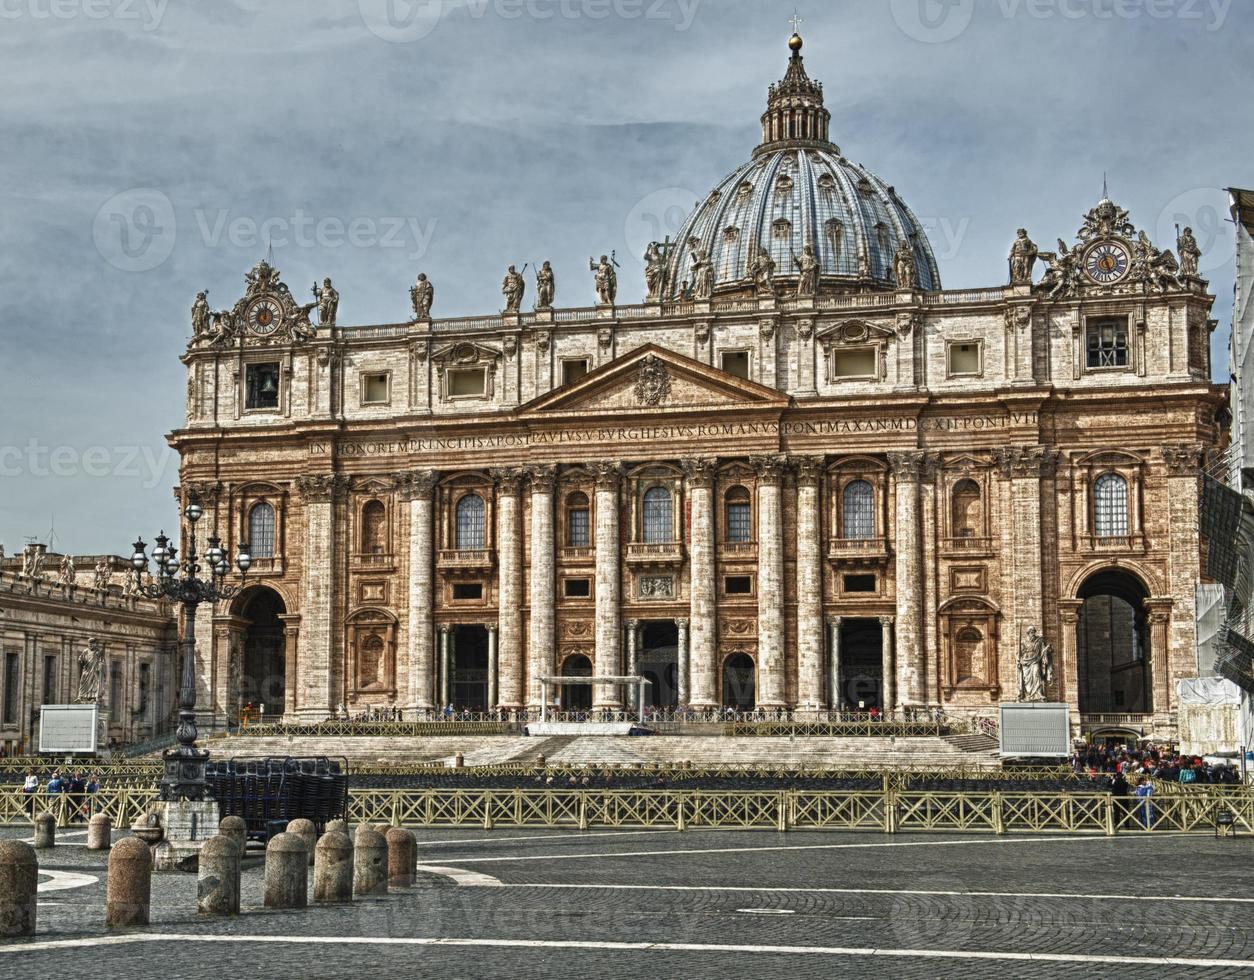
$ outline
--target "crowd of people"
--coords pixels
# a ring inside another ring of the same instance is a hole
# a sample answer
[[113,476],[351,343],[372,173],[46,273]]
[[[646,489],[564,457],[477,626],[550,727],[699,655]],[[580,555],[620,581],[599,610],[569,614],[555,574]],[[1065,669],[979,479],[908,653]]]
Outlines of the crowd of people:
[[1122,743],[1111,742],[1102,744],[1085,743],[1077,746],[1070,762],[1076,771],[1094,776],[1102,775],[1117,776],[1134,785],[1142,778],[1187,784],[1240,784],[1241,774],[1236,764],[1215,764],[1200,757],[1183,754],[1168,746],[1157,746],[1147,743],[1143,746],[1134,748]]
[[[63,772],[58,769],[54,769],[43,787],[46,796],[50,798],[64,794],[69,810],[70,822],[86,821],[91,817],[93,797],[100,789],[100,781],[95,774],[86,774],[81,770]],[[28,768],[25,774],[22,791],[28,798],[26,806],[28,812],[33,812],[36,794],[40,791],[41,781],[38,772],[33,768]]]

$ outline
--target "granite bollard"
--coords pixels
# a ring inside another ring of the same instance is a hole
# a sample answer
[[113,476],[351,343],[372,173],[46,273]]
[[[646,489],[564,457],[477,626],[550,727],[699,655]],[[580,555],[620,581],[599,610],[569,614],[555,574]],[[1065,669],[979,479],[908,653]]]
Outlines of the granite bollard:
[[410,831],[398,828],[390,828],[385,837],[388,854],[388,887],[405,888],[411,887],[414,883],[416,841],[414,836]]
[[237,915],[240,910],[241,868],[241,852],[235,840],[220,833],[208,839],[200,848],[197,878],[197,905],[199,913],[209,915]]
[[98,813],[91,816],[89,822],[86,846],[88,850],[107,850],[111,848],[112,823],[111,818],[104,814]]
[[112,848],[109,856],[106,892],[106,926],[111,927],[123,927],[149,924],[151,896],[152,855],[149,846],[137,837],[126,837]]
[[267,843],[264,873],[264,905],[269,908],[304,908],[307,904],[308,866],[305,843],[302,838],[294,834],[285,832],[276,835]]
[[315,848],[314,877],[314,901],[322,903],[350,902],[353,896],[353,881],[354,847],[346,833],[330,830],[319,839]]
[[0,842],[0,939],[34,935],[36,926],[38,859],[33,847],[23,841],[9,840]]
[[230,815],[221,819],[219,826],[219,834],[233,839],[239,849],[242,858],[246,851],[247,845],[247,825],[245,819],[236,815]]
[[56,818],[54,814],[48,811],[43,811],[34,818],[34,849],[53,849],[56,845],[55,839],[56,833]]
[[317,841],[317,835],[316,828],[312,821],[304,818],[298,818],[289,822],[287,826],[287,832],[299,836],[305,843],[308,854],[308,865],[313,866],[315,858],[315,849]]
[[379,895],[388,893],[388,850],[386,840],[375,828],[363,824],[357,830],[354,841],[353,870],[353,895]]

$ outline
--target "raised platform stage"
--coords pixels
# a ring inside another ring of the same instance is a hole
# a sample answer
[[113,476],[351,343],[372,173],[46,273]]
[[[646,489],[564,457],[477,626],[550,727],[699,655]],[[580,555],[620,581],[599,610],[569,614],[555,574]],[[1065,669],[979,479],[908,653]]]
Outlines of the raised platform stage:
[[637,724],[629,722],[559,722],[539,721],[527,723],[524,729],[525,734],[530,737],[565,736],[581,737],[614,736],[626,736],[636,734],[653,734]]

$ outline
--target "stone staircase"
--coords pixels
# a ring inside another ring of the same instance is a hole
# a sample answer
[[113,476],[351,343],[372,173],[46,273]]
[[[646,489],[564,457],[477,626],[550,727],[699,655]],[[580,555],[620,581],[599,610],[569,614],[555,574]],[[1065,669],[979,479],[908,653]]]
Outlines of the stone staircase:
[[995,753],[999,748],[999,741],[996,737],[982,733],[951,735],[942,736],[947,743],[963,752],[974,753]]
[[813,768],[924,767],[939,769],[961,767],[1000,767],[1000,760],[987,744],[970,740],[987,736],[912,737],[668,736],[554,736],[543,738],[495,735],[445,735],[413,737],[351,736],[230,736],[211,740],[207,745],[215,759],[243,756],[326,756],[347,758],[351,766],[420,764],[452,765],[456,753],[461,752],[467,767],[533,762],[541,754],[550,764],[575,765],[691,764],[695,766],[769,766]]

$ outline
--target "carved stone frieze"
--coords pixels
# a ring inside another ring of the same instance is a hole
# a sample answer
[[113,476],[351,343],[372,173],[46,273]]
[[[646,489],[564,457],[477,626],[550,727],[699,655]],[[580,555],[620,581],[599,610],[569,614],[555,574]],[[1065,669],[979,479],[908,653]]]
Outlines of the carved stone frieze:
[[637,401],[644,405],[654,407],[664,403],[671,391],[671,380],[665,362],[654,354],[648,354],[639,362],[633,391]]
[[1203,456],[1203,448],[1199,445],[1183,444],[1185,445],[1165,445],[1161,447],[1161,452],[1169,474],[1173,476],[1191,476],[1196,474],[1201,464]]

